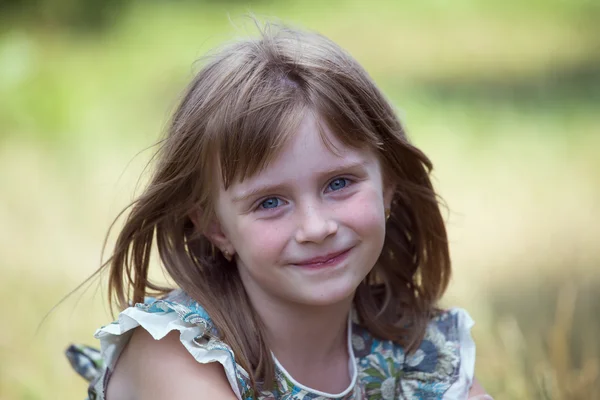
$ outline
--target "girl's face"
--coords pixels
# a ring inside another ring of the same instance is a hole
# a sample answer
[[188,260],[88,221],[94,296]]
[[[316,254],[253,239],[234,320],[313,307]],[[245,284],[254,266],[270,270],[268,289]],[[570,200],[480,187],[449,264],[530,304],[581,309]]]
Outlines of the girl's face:
[[344,145],[324,126],[324,131],[337,153],[331,152],[321,137],[316,119],[309,115],[302,122],[297,133],[291,138],[276,159],[261,172],[241,182],[234,183],[226,190],[221,186],[216,208],[218,222],[214,223],[208,235],[219,248],[234,254],[244,286],[254,304],[329,305],[352,298],[357,287],[374,265],[382,249],[385,235],[385,208],[390,206],[393,189],[383,187],[382,171],[376,155],[369,151],[352,149]]

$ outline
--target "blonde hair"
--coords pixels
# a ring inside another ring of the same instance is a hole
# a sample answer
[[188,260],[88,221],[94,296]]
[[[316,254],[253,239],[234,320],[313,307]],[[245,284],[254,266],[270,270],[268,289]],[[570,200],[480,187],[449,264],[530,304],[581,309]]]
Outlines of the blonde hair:
[[261,322],[251,307],[234,262],[229,262],[219,253],[215,254],[210,242],[192,222],[190,216],[196,210],[201,209],[203,227],[212,218],[215,183],[222,181],[226,188],[233,182],[257,173],[275,157],[285,141],[295,130],[306,111],[314,112],[346,146],[373,150],[380,159],[386,181],[396,186],[382,254],[373,269],[357,289],[354,304],[362,324],[376,337],[395,341],[411,351],[419,345],[437,302],[447,286],[451,270],[445,227],[429,176],[432,165],[429,159],[409,142],[395,112],[361,66],[337,45],[323,36],[268,23],[257,38],[235,42],[213,54],[188,87],[157,153],[155,170],[144,192],[132,203],[130,212],[118,237],[112,258],[104,265],[110,267],[109,296],[122,309],[134,302],[142,302],[145,296],[166,294],[170,289],[149,281],[148,274],[152,249],[156,243],[162,265],[176,284],[202,305],[210,316],[221,337],[233,350],[237,361],[249,374],[253,385],[268,388],[273,384],[274,366]]

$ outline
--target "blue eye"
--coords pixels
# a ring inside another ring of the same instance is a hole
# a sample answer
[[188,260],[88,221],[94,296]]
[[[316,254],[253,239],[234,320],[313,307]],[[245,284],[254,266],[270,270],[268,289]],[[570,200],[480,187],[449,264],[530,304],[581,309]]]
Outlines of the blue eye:
[[282,203],[280,199],[275,197],[274,197],[264,200],[259,206],[263,209],[272,209],[277,207]]
[[333,191],[336,191],[342,189],[347,186],[348,182],[348,180],[344,178],[338,178],[329,183],[328,188]]

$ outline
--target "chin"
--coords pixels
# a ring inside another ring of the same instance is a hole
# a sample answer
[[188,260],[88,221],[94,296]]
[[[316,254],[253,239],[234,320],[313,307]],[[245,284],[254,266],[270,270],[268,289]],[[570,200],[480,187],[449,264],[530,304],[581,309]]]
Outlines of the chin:
[[359,282],[355,285],[347,285],[336,287],[320,288],[312,290],[310,293],[303,293],[301,302],[307,305],[320,307],[333,305],[341,303],[353,298],[355,292]]

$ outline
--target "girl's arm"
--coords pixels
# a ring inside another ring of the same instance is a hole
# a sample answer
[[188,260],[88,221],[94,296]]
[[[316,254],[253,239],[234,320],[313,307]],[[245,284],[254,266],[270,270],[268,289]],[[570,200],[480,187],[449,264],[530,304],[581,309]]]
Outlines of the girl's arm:
[[471,388],[469,392],[468,399],[473,400],[492,400],[492,399],[478,381],[477,379],[474,379]]
[[199,397],[218,400],[235,400],[236,398],[228,382],[221,364],[217,363],[202,364],[197,362],[188,352],[179,340],[179,331],[170,332],[165,338],[158,341],[143,329],[136,328],[129,342],[120,356],[115,369],[109,381],[106,396],[106,400],[131,400],[146,399],[167,400]]

